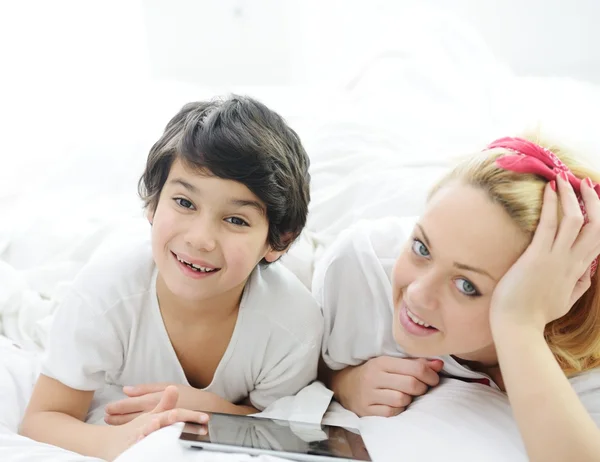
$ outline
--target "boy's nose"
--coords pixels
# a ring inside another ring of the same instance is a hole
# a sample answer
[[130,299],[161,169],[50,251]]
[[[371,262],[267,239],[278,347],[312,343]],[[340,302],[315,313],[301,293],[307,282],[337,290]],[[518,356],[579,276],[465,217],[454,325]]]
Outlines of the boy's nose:
[[217,232],[214,226],[205,220],[198,220],[188,231],[186,235],[186,242],[194,249],[199,251],[210,252],[216,249],[216,236]]

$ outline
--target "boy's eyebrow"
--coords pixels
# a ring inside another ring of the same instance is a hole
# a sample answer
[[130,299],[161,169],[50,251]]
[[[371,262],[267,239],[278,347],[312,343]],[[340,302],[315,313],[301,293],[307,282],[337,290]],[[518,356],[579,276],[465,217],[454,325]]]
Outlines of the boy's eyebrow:
[[176,178],[169,181],[170,184],[178,184],[182,186],[188,190],[193,193],[197,193],[199,192],[197,188],[195,186],[184,180],[179,178]]
[[[262,215],[266,215],[266,211],[264,206],[260,202],[252,200],[240,199],[232,199],[228,201],[231,205],[238,207],[250,207],[254,208]],[[169,183],[174,184],[178,184],[182,186],[192,193],[195,194],[201,194],[198,188],[190,183],[180,178],[175,178],[169,181]]]
[[261,204],[257,201],[252,200],[236,199],[232,199],[228,202],[231,204],[238,207],[250,207],[254,208],[262,215],[266,215],[266,211],[263,205]]
[[[494,281],[497,282],[495,278],[490,275],[487,271],[468,265],[456,262],[454,262],[454,266],[459,269],[475,272],[488,277]],[[427,247],[431,249],[432,247],[428,238],[422,226],[418,222],[416,226],[420,229],[423,236],[423,240],[424,240]]]

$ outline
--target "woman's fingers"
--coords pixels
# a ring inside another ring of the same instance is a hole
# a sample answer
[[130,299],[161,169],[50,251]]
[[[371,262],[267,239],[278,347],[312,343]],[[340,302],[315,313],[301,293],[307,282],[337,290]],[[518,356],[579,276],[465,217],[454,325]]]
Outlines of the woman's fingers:
[[588,223],[584,225],[577,239],[573,248],[577,255],[582,261],[583,265],[587,267],[597,257],[600,252],[600,199],[588,180],[582,181],[581,194],[587,214]]
[[406,408],[396,408],[384,405],[373,405],[369,407],[369,412],[366,416],[392,417],[398,415],[403,412]]
[[584,222],[584,218],[577,197],[573,188],[566,178],[565,174],[560,174],[557,178],[556,182],[563,213],[563,216],[558,227],[558,232],[552,250],[560,252],[569,252],[573,246],[579,235]]
[[375,402],[372,404],[387,406],[393,408],[406,408],[412,401],[413,397],[406,393],[401,392],[397,390],[385,389],[376,390],[374,397]]
[[530,246],[531,251],[537,253],[548,250],[552,248],[557,234],[558,224],[558,198],[557,194],[553,189],[549,182],[544,189],[543,200],[540,220]]

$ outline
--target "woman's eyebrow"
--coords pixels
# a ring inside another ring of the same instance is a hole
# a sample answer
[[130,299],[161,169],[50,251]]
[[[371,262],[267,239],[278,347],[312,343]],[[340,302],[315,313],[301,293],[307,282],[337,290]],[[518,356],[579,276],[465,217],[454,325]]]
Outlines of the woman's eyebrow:
[[487,271],[468,265],[456,262],[454,262],[454,266],[460,269],[475,272],[477,273],[488,277],[495,282],[497,282],[495,278],[490,275]]

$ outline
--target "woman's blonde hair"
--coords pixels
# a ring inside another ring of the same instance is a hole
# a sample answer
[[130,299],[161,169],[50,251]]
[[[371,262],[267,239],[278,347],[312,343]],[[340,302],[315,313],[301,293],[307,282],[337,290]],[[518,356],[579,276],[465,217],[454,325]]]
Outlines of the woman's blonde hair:
[[[539,222],[542,205],[543,190],[548,180],[534,174],[515,173],[498,167],[494,161],[500,156],[514,153],[504,149],[496,148],[486,150],[462,162],[435,185],[428,196],[430,197],[447,184],[456,181],[484,190],[494,202],[502,206],[523,232],[532,238]],[[600,366],[600,280],[597,272],[591,282],[591,286],[566,315],[548,324],[545,329],[545,338],[552,352],[566,375],[571,375],[595,368]],[[525,135],[524,138],[550,150],[569,167],[575,176],[582,179],[588,177],[596,183],[600,182],[600,173],[576,160],[572,152],[555,144],[547,143],[538,136]]]

